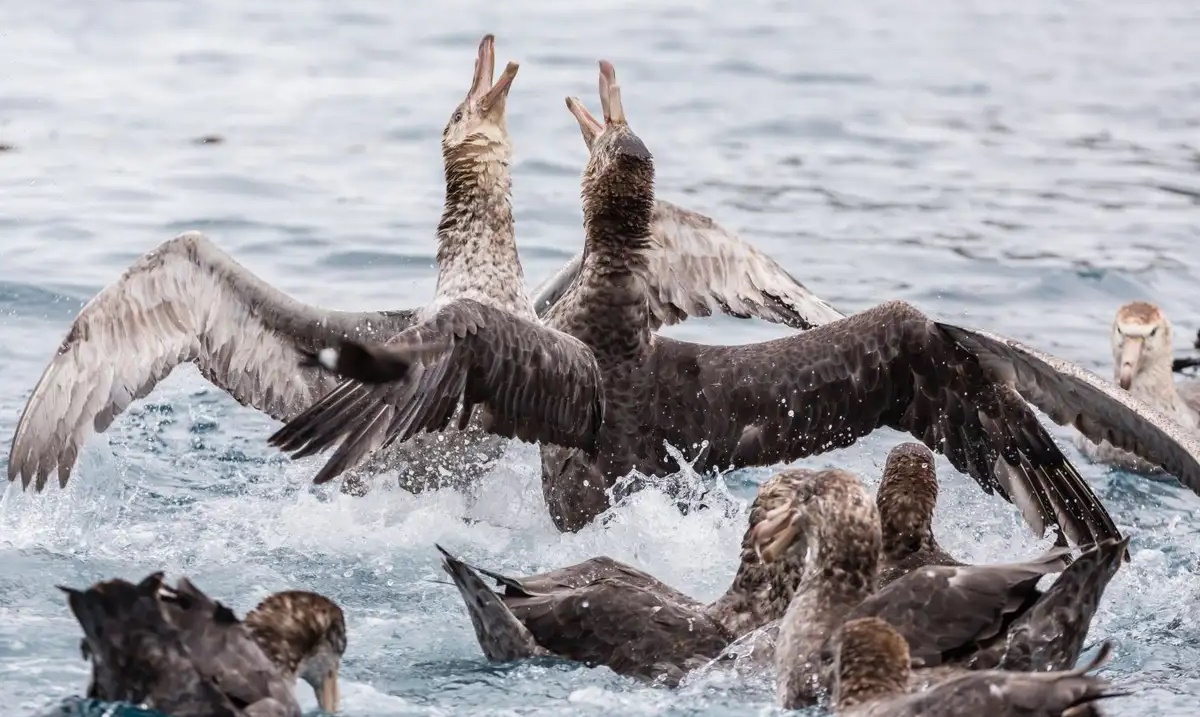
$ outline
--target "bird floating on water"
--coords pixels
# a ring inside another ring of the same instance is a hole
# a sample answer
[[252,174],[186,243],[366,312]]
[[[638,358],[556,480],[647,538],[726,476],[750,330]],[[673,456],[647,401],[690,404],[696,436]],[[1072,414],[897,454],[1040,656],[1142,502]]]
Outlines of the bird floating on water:
[[84,590],[62,588],[85,634],[81,647],[84,657],[92,662],[92,675],[87,692],[88,698],[143,704],[175,717],[234,717],[299,717],[300,710],[292,689],[298,677],[312,685],[320,708],[332,714],[339,705],[338,672],[347,641],[342,610],[329,599],[315,593],[290,591],[270,595],[241,621],[224,605],[211,599],[184,577],[173,588],[166,585],[160,571],[135,584],[119,579],[102,581]]

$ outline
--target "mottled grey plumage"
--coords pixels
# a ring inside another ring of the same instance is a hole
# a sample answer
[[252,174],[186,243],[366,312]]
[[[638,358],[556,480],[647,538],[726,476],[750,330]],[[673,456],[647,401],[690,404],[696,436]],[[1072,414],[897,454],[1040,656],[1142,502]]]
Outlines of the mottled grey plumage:
[[[70,606],[85,632],[86,656],[92,660],[93,676],[87,696],[98,699],[139,703],[175,717],[298,717],[300,710],[287,690],[278,696],[268,684],[273,674],[261,672],[261,666],[271,667],[261,652],[245,666],[227,660],[215,664],[208,649],[214,633],[220,635],[237,621],[223,606],[208,605],[209,610],[185,616],[164,612],[159,593],[162,586],[162,573],[155,573],[136,585],[118,579],[98,583],[85,591],[66,589]],[[244,642],[257,651],[250,639],[243,636]],[[245,674],[232,673],[244,668]]]
[[289,590],[272,594],[263,600],[244,617],[243,623],[253,639],[286,679],[294,684],[297,679],[302,679],[311,686],[321,709],[330,714],[337,712],[340,695],[338,678],[341,660],[347,646],[346,624],[343,612],[337,604],[322,595],[305,591]]
[[[1175,381],[1172,341],[1172,324],[1159,307],[1149,302],[1135,301],[1124,305],[1116,312],[1111,331],[1111,341],[1114,364],[1113,381],[1134,396],[1172,418],[1194,437],[1200,438],[1200,382],[1193,378]],[[1158,474],[1163,472],[1161,467],[1104,440],[1096,442],[1082,435],[1076,439],[1079,449],[1093,461],[1110,464],[1128,471],[1146,474]]]
[[933,454],[925,445],[911,442],[898,445],[890,451],[886,461],[883,477],[876,494],[876,503],[881,521],[883,546],[876,587],[881,587],[917,568],[932,565],[962,565],[940,546],[933,532],[932,521],[939,490]]
[[[1075,367],[990,335],[932,321],[906,303],[892,302],[793,337],[745,346],[703,346],[653,336],[646,299],[648,228],[653,206],[653,166],[648,153],[622,120],[602,127],[573,99],[572,107],[591,142],[592,156],[582,182],[587,248],[580,276],[546,316],[547,327],[529,326],[526,330],[569,333],[591,348],[604,379],[604,417],[599,436],[576,435],[567,445],[542,446],[544,494],[556,525],[565,530],[579,529],[609,506],[608,488],[633,470],[653,476],[679,469],[666,445],[699,451],[691,467],[701,472],[788,461],[848,444],[884,425],[910,433],[977,480],[984,490],[1013,501],[1036,533],[1056,523],[1071,541],[1085,546],[1120,534],[1102,505],[1038,420],[1025,398],[1061,421],[1073,421],[1168,463],[1190,480],[1200,481],[1200,447],[1176,435],[1163,417]],[[316,450],[342,440],[343,448],[365,433],[383,401],[357,401],[352,419],[341,403],[313,411],[287,430],[304,434],[308,442],[291,446]],[[506,403],[524,384],[526,371],[504,373],[500,364],[477,357],[467,369],[491,385],[492,404],[517,416],[521,407]],[[457,401],[459,395],[436,395],[421,402]],[[479,357],[505,355],[504,347],[493,345]],[[438,428],[439,420],[427,426],[407,425],[412,429]],[[401,395],[406,389],[392,386],[391,395]]]
[[[441,548],[443,565],[462,595],[484,654],[489,660],[498,661],[553,654],[592,666],[605,665],[619,673],[675,683],[687,672],[715,657],[734,639],[780,617],[788,604],[803,567],[801,559],[779,559],[767,565],[760,560],[751,538],[754,531],[775,509],[789,505],[800,482],[791,474],[781,474],[764,484],[751,507],[740,567],[725,595],[706,606],[642,571],[603,556],[573,566],[526,577],[510,577],[468,565]],[[493,578],[503,590],[496,592],[486,584],[480,574]]]
[[[843,314],[815,295],[771,258],[710,218],[658,198],[655,202],[651,220],[650,243],[646,250],[648,269],[647,295],[651,330],[681,322],[690,316],[708,316],[716,311],[742,318],[756,318],[804,329],[842,319]],[[542,316],[563,296],[583,270],[584,252],[582,251],[532,293],[535,307]]]
[[835,670],[834,705],[838,717],[960,717],[967,715],[994,717],[1099,717],[1095,702],[1118,694],[1109,691],[1107,682],[1087,674],[1106,664],[1111,652],[1111,643],[1104,643],[1095,659],[1076,670],[1038,673],[991,671],[967,673],[940,683],[919,694],[906,694],[911,680],[907,646],[903,637],[884,621],[866,617],[847,623],[838,639]]
[[[809,556],[805,574],[781,623],[776,659],[780,702],[791,708],[814,703],[830,684],[831,641],[845,621],[867,617],[881,617],[905,637],[915,669],[914,676],[926,682],[942,679],[961,670],[994,667],[1029,669],[1039,665],[1052,669],[1071,665],[1078,657],[1098,600],[1124,555],[1127,541],[1106,541],[1067,568],[1067,551],[1059,548],[1028,562],[981,566],[927,566],[913,571],[875,591],[881,533],[878,512],[858,477],[844,471],[832,470],[815,474],[794,507],[794,521],[806,527],[805,541],[764,531],[756,537],[767,556],[803,552]],[[1051,589],[1043,594],[1036,585],[1044,575],[1064,571]]]
[[29,397],[13,436],[8,465],[8,479],[42,490],[53,473],[65,487],[80,450],[93,431],[103,432],[130,403],[145,396],[179,364],[192,362],[208,380],[242,403],[278,419],[290,419],[336,385],[335,378],[318,370],[299,367],[303,354],[344,337],[379,340],[408,326],[411,312],[337,312],[304,304],[277,290],[247,270],[198,232],[185,232],[137,260],[117,282],[104,289],[84,307]]

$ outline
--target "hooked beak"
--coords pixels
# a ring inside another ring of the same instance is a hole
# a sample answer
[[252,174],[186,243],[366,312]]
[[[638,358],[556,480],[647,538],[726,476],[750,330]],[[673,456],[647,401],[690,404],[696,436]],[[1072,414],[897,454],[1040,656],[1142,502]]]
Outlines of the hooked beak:
[[578,123],[586,145],[590,148],[596,137],[604,131],[604,126],[590,113],[579,99],[574,97],[566,97],[566,106]]
[[480,104],[484,111],[489,111],[503,107],[513,80],[517,74],[520,65],[515,62],[508,62],[500,77],[487,93],[483,97]]
[[472,84],[468,96],[468,100],[476,102],[486,111],[503,106],[512,82],[519,68],[518,63],[511,62],[507,64],[499,79],[493,84],[495,62],[494,35],[488,33],[480,42]]
[[494,51],[494,35],[488,33],[482,39],[479,45],[471,88],[467,98],[474,99],[481,97],[491,86],[494,69],[495,56]]
[[335,666],[328,674],[316,694],[318,704],[321,710],[326,713],[333,714],[338,711],[340,697],[338,681],[338,671]]
[[1122,345],[1119,362],[1118,383],[1122,389],[1129,390],[1133,376],[1138,365],[1145,340],[1141,338],[1127,337]]
[[800,532],[800,516],[793,504],[789,503],[769,511],[764,518],[751,530],[751,542],[760,560],[765,563],[771,563],[777,560],[794,541]]

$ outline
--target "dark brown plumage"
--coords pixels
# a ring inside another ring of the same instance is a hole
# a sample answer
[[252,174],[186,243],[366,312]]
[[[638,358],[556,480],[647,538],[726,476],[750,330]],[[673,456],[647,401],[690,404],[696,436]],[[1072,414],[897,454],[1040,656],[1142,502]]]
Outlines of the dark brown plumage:
[[[996,667],[1015,669],[1064,669],[1077,660],[1098,601],[1126,551],[1127,540],[1106,541],[1067,567],[1067,551],[1059,548],[1028,562],[985,566],[927,566],[914,570],[881,589],[875,590],[881,535],[878,513],[860,480],[846,471],[832,470],[813,474],[808,487],[799,489],[791,522],[805,527],[793,537],[786,532],[761,531],[755,536],[765,557],[794,552],[808,555],[805,574],[781,623],[776,656],[780,701],[789,709],[815,702],[828,684],[832,657],[830,640],[846,621],[866,617],[881,617],[905,637],[912,662],[920,679],[940,679],[957,670]],[[1036,584],[1045,574],[1063,571],[1050,590],[1041,593]]]
[[1118,695],[1109,691],[1106,681],[1087,675],[1106,663],[1111,653],[1111,643],[1104,643],[1096,657],[1086,665],[1076,670],[1037,673],[993,671],[967,673],[940,683],[919,694],[907,695],[910,675],[908,646],[904,638],[885,621],[873,617],[849,621],[841,631],[837,644],[834,696],[835,713],[841,717],[960,717],[967,715],[994,717],[1098,717],[1094,702]]
[[[606,489],[632,470],[654,476],[679,469],[664,444],[685,448],[706,444],[693,466],[706,471],[787,461],[846,445],[884,425],[908,432],[945,454],[956,468],[973,476],[986,491],[1016,502],[1035,531],[1058,523],[1072,540],[1083,545],[1120,534],[1105,510],[1004,374],[1035,359],[1009,345],[965,350],[959,337],[906,304],[893,302],[797,336],[746,346],[703,346],[652,336],[645,298],[644,248],[653,206],[653,162],[625,122],[613,76],[602,88],[602,102],[621,113],[601,126],[573,99],[570,104],[592,149],[583,187],[587,249],[580,275],[546,316],[547,326],[521,325],[520,332],[546,334],[547,362],[559,361],[558,347],[575,351],[564,332],[588,345],[603,378],[604,419],[596,436],[581,430],[558,445],[543,445],[543,489],[552,517],[562,530],[578,530],[610,505]],[[431,412],[423,408],[464,399],[464,383],[403,380],[355,399],[332,395],[283,429],[275,444],[307,454],[340,443],[334,462],[369,432],[382,431],[396,439],[445,425],[445,411]],[[468,364],[458,369],[487,385],[485,408],[505,415],[501,430],[552,441],[538,406],[531,415],[529,371],[506,359],[512,353],[503,344],[475,340],[460,352]],[[406,366],[423,365],[425,376],[443,361],[419,355],[431,334],[418,340],[379,349],[405,366],[402,376],[418,375]],[[1036,382],[1017,381],[1026,396],[1044,407],[1062,399]],[[1137,441],[1147,422],[1125,405],[1122,441]],[[1196,455],[1176,444],[1161,443],[1153,450],[1176,451],[1176,465],[1200,473]],[[382,428],[376,417],[386,410],[405,417]],[[980,356],[986,352],[1002,365],[986,369]],[[495,341],[528,342],[506,332]]]
[[[707,606],[637,569],[606,557],[594,558],[576,565],[527,577],[511,577],[470,566],[443,549],[443,566],[462,595],[483,652],[489,660],[500,661],[543,655],[555,655],[592,666],[606,666],[621,674],[676,683],[685,673],[717,656],[731,641],[781,616],[801,575],[802,559],[786,555],[768,565],[759,560],[751,535],[777,508],[789,505],[796,489],[802,484],[796,472],[784,472],[763,485],[751,508],[739,568],[729,589],[717,600]],[[488,586],[480,575],[494,579],[502,589],[498,592]]]
[[[944,454],[957,469],[971,475],[985,490],[1015,502],[1036,533],[1056,523],[1071,541],[1085,546],[1120,534],[1104,508],[1024,400],[1030,400],[1056,418],[1162,459],[1200,487],[1200,445],[1171,426],[1169,420],[1090,374],[1014,342],[931,320],[909,305],[894,301],[796,336],[746,346],[703,346],[653,336],[647,305],[646,250],[654,198],[652,159],[625,122],[613,73],[605,69],[600,90],[608,125],[600,125],[575,99],[568,102],[592,150],[582,184],[587,245],[580,275],[546,316],[547,327],[523,326],[522,331],[545,333],[564,347],[561,331],[588,345],[603,377],[604,418],[597,436],[577,434],[568,443],[542,447],[544,493],[553,519],[562,530],[577,530],[609,506],[608,488],[633,470],[652,476],[679,469],[666,445],[697,450],[694,469],[708,471],[788,461],[846,445],[884,425],[907,432]],[[425,425],[411,419],[380,430],[375,418],[388,402],[419,394],[405,403],[406,408],[462,399],[462,388],[446,383],[431,397],[402,380],[373,397],[348,405],[331,396],[284,429],[294,439],[276,443],[287,450],[316,451],[340,442],[340,453],[370,431],[383,430],[398,438],[444,424],[440,415],[431,415]],[[508,356],[506,347],[491,343],[472,352],[466,371],[490,384],[488,407],[515,418],[503,428],[507,436],[516,432],[528,407],[527,373],[493,357]],[[402,362],[428,363],[406,345],[392,345]],[[541,415],[534,413],[525,433],[537,433]]]
[[889,452],[880,484],[876,494],[876,502],[881,521],[883,548],[876,586],[881,587],[917,568],[930,565],[959,565],[963,564],[943,550],[934,536],[932,522],[939,489],[933,453],[924,445],[910,442],[898,445]]
[[71,608],[85,632],[86,656],[92,660],[93,676],[88,695],[97,699],[138,703],[177,717],[299,717],[300,711],[290,690],[229,609],[212,601],[184,579],[174,590],[163,585],[162,573],[154,573],[136,586],[121,579],[100,582],[83,592],[65,588]]
[[320,707],[327,713],[337,712],[339,702],[339,671],[341,659],[347,646],[346,624],[343,612],[337,604],[322,595],[305,591],[290,590],[271,594],[246,615],[243,622],[255,641],[288,680],[302,679],[312,687]]

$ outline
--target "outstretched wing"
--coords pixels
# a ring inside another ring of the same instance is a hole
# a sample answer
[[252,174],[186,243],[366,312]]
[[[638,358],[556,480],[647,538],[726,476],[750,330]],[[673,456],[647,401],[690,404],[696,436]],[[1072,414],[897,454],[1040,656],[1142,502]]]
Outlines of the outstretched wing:
[[[707,316],[720,312],[741,318],[755,318],[804,329],[841,319],[843,315],[810,291],[770,257],[708,217],[658,199],[655,205],[651,230],[651,247],[646,253],[648,264],[648,296],[652,329],[681,322],[690,316]],[[562,296],[581,271],[583,257],[581,252],[534,292],[534,304],[540,316]]]
[[55,470],[65,486],[82,445],[93,431],[103,432],[132,401],[145,396],[181,362],[194,362],[206,378],[241,402],[282,420],[295,415],[335,385],[335,379],[315,369],[300,368],[302,353],[350,336],[360,340],[397,333],[410,323],[410,312],[349,313],[323,310],[292,299],[252,274],[200,234],[191,231],[170,240],[139,259],[124,275],[85,305],[28,400],[13,437],[7,476],[41,491]]
[[1070,539],[1082,545],[1120,535],[1106,511],[1025,402],[1011,386],[993,379],[977,358],[916,309],[902,302],[890,302],[835,323],[779,340],[738,347],[704,347],[661,340],[664,350],[693,354],[677,358],[676,365],[697,364],[707,411],[682,410],[671,421],[692,423],[683,435],[672,436],[677,444],[688,445],[703,438],[711,441],[705,467],[724,468],[787,462],[848,445],[882,426],[907,432],[946,456],[955,468],[972,476],[989,495],[998,490],[1005,499],[1015,502],[1034,531],[1043,534],[1048,521],[1060,525]]
[[1024,397],[1061,425],[1072,425],[1096,444],[1105,440],[1154,464],[1161,466],[1194,492],[1200,495],[1200,442],[1194,429],[1186,428],[1148,404],[1088,370],[1010,339],[980,331],[939,323],[939,327],[977,357],[981,365],[1000,380],[1015,387]]
[[447,426],[460,402],[464,405],[458,423],[464,427],[476,403],[486,407],[485,430],[498,435],[593,450],[603,417],[602,379],[593,354],[584,344],[571,336],[473,300],[456,300],[439,309],[434,316],[407,329],[385,345],[369,346],[352,342],[320,352],[317,359],[328,368],[350,379],[284,426],[268,440],[271,444],[300,457],[316,453],[340,442],[339,448],[313,480],[318,483],[328,481],[382,446],[426,430],[440,430]]

